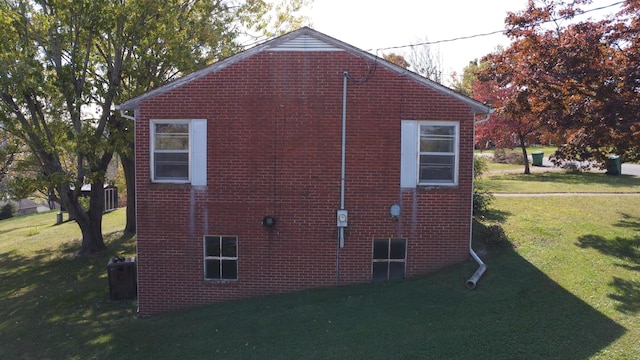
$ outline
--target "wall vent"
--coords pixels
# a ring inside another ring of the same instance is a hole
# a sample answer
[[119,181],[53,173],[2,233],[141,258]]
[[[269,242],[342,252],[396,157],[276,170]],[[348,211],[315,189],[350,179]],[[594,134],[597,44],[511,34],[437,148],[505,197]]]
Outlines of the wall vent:
[[334,46],[323,41],[307,35],[302,35],[278,45],[278,46],[269,49],[269,51],[336,51],[343,51],[343,50]]

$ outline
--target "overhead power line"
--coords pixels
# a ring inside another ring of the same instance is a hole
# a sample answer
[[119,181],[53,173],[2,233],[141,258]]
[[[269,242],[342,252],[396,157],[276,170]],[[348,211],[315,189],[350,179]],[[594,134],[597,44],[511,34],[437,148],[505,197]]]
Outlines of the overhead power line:
[[[428,45],[432,45],[470,39],[504,33],[508,30],[502,29],[489,32],[447,39],[438,40],[434,41],[427,41],[413,44],[388,47],[383,48],[371,49],[366,51],[373,51],[371,50],[379,51],[392,50],[410,47],[423,46]],[[571,18],[583,15],[592,12],[598,11],[617,6],[625,2],[623,1],[618,1],[618,2],[608,5],[586,10],[580,13],[573,16],[568,16],[557,18],[539,23],[539,25],[565,19]]]

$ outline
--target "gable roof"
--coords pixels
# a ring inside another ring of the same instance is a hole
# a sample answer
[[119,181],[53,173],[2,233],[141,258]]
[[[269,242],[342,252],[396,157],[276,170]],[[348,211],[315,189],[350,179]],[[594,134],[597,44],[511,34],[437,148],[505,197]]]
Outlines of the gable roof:
[[380,66],[409,78],[425,86],[445,95],[452,97],[470,106],[475,113],[486,114],[492,112],[490,107],[440,84],[353,46],[307,27],[304,27],[273,39],[230,57],[212,64],[204,68],[184,76],[171,82],[115,106],[116,110],[128,111],[137,109],[142,102],[198,79],[211,73],[216,72],[245,59],[264,51],[344,51],[376,63]]

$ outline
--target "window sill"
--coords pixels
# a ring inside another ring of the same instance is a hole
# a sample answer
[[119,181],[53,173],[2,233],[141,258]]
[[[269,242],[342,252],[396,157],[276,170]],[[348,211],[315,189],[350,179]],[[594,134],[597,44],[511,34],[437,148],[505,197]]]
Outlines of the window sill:
[[191,189],[192,185],[191,183],[182,183],[160,182],[155,182],[151,181],[148,186],[161,189]]
[[420,183],[416,185],[418,186],[416,187],[425,188],[454,188],[458,187],[458,186],[457,182],[456,184],[450,183],[452,184],[446,183],[430,183],[432,184],[426,183]]
[[458,184],[452,185],[442,185],[444,184],[436,185],[432,185],[418,184],[416,187],[417,189],[425,191],[434,190],[454,190],[459,189],[459,185]]
[[179,179],[173,180],[161,180],[153,179],[152,178],[151,183],[156,184],[189,184],[192,182],[189,180],[177,180]]
[[228,285],[238,284],[238,279],[204,279],[204,282],[207,284],[218,285],[225,285],[230,286]]

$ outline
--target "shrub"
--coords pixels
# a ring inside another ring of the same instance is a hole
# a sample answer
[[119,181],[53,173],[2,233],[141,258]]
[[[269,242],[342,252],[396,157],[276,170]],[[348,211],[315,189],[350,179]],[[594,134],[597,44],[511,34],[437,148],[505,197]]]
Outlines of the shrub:
[[500,245],[508,241],[508,239],[503,228],[499,225],[495,224],[487,227],[486,226],[485,240],[487,244],[492,245]]
[[[474,216],[479,216],[487,212],[490,204],[494,197],[488,192],[484,190],[476,183],[474,183],[473,196],[473,212]],[[474,160],[474,178],[478,178],[482,176],[488,169],[488,162],[486,157],[482,156],[476,156]]]
[[474,161],[474,178],[480,178],[487,170],[488,172],[488,162],[487,157],[483,156],[475,156]]
[[524,165],[524,158],[521,152],[522,151],[507,149],[500,148],[495,150],[493,158],[493,162],[498,163],[513,164],[520,165]]
[[494,198],[492,194],[481,188],[477,185],[474,185],[473,194],[473,216],[480,216],[484,214],[489,211],[489,207]]
[[503,228],[498,224],[488,225],[482,224],[484,223],[476,222],[478,226],[474,227],[474,231],[478,231],[474,238],[487,244],[487,245],[496,246],[502,245],[508,242],[508,239],[505,233]]
[[561,165],[562,169],[566,170],[568,172],[579,172],[580,169],[577,163],[571,162],[567,162]]
[[10,218],[15,216],[16,212],[16,206],[11,203],[6,203],[5,205],[0,208],[0,220],[2,220]]

